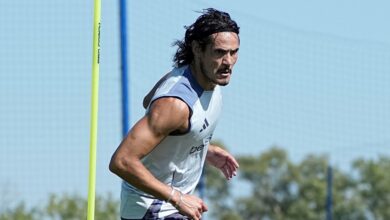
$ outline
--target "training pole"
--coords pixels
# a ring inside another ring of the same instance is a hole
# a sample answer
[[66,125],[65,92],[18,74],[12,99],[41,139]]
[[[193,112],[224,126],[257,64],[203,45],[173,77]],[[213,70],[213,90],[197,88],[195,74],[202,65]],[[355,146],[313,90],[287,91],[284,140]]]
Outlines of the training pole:
[[120,50],[121,54],[120,58],[121,62],[121,81],[122,103],[122,134],[124,138],[129,130],[129,124],[130,120],[129,115],[129,110],[128,79],[128,73],[127,50],[127,23],[126,0],[119,0],[120,24],[120,39],[121,45]]
[[333,218],[333,209],[332,211],[333,201],[332,191],[333,185],[333,171],[331,166],[329,165],[328,164],[327,173],[327,189],[326,206],[326,220],[332,220]]
[[98,100],[99,78],[99,73],[100,51],[100,28],[101,6],[101,0],[94,0],[94,7],[93,40],[93,51],[92,74],[92,84],[91,107],[91,114],[90,137],[90,145],[89,168],[89,172],[88,195],[88,203],[87,220],[94,220],[95,206],[95,197],[96,175],[96,154],[98,119]]

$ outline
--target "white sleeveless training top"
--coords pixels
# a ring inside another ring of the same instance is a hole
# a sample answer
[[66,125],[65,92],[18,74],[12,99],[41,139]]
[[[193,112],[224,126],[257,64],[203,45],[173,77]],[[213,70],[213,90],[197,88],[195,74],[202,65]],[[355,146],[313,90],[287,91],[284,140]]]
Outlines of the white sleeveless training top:
[[[204,91],[192,75],[189,67],[185,66],[173,69],[169,74],[166,80],[159,86],[154,95],[151,102],[164,97],[175,97],[185,102],[188,106],[190,110],[189,129],[185,134],[172,134],[167,137],[159,144],[146,156],[142,160],[144,165],[158,180],[179,190],[184,193],[193,193],[200,179],[209,143],[211,139],[221,111],[222,105],[222,99],[220,87],[216,86],[212,91]],[[124,181],[122,185],[121,202],[121,215],[122,219],[139,219],[153,216],[157,218],[162,218],[178,211],[169,203],[156,199],[152,196],[140,191],[128,183]]]

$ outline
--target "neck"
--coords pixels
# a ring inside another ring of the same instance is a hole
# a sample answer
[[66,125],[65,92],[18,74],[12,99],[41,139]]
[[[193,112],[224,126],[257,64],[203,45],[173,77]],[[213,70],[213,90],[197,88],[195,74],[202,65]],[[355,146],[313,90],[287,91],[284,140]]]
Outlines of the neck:
[[192,75],[201,87],[205,90],[212,90],[215,88],[216,84],[212,82],[212,81],[204,72],[200,66],[201,65],[196,65],[195,61],[190,64],[191,73]]

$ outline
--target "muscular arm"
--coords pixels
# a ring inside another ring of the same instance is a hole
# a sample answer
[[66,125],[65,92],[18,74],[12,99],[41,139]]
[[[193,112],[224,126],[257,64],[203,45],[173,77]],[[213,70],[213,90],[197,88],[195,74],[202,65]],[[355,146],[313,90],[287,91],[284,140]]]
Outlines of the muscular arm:
[[121,143],[111,159],[109,168],[112,172],[139,189],[156,197],[156,198],[166,200],[169,196],[171,188],[157,180],[144,166],[141,162],[141,159],[154,149],[154,147],[158,144],[173,131],[177,130],[186,129],[189,111],[185,103],[175,98],[162,98],[154,102],[149,113],[137,122]]
[[170,196],[171,192],[174,192],[170,202],[183,214],[197,220],[200,218],[202,212],[207,211],[207,207],[202,200],[195,196],[186,194],[182,195],[177,191],[172,191],[171,187],[161,182],[153,176],[151,172],[144,166],[141,160],[149,153],[166,137],[173,131],[186,131],[189,125],[188,120],[190,112],[188,106],[182,101],[176,98],[162,98],[154,101],[148,114],[135,124],[129,133],[120,144],[116,151],[112,156],[109,167],[111,171],[135,187],[161,200],[167,200]]

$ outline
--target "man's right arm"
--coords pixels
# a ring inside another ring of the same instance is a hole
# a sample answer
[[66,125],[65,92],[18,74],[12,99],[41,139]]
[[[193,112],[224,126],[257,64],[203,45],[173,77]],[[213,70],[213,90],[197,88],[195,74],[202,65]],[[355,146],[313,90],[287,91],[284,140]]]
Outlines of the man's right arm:
[[[159,199],[166,200],[170,197],[172,191],[171,187],[161,182],[152,175],[148,169],[142,164],[141,160],[149,153],[166,137],[172,132],[177,130],[182,131],[187,130],[188,126],[189,109],[187,105],[182,101],[176,98],[161,98],[154,102],[148,114],[135,124],[131,130],[121,143],[111,159],[109,168],[114,173],[132,185],[146,193],[150,194]],[[178,208],[180,212],[195,219],[200,218],[201,212],[208,210],[201,199],[191,195],[185,195],[181,196],[177,191],[172,197],[171,202],[175,206],[179,204]],[[186,205],[191,203],[191,207]],[[184,199],[185,203],[180,202]]]
[[[150,112],[137,122],[120,144],[116,151],[112,156],[109,167],[112,172],[139,189],[160,199],[165,199],[169,196],[170,188],[156,179],[142,164],[140,160],[155,148],[169,133],[183,126],[183,119],[180,118],[180,114],[175,115],[179,117],[170,117],[167,110],[173,111],[179,107],[176,100],[159,99],[155,102],[152,107]],[[176,104],[178,106],[172,106]]]

